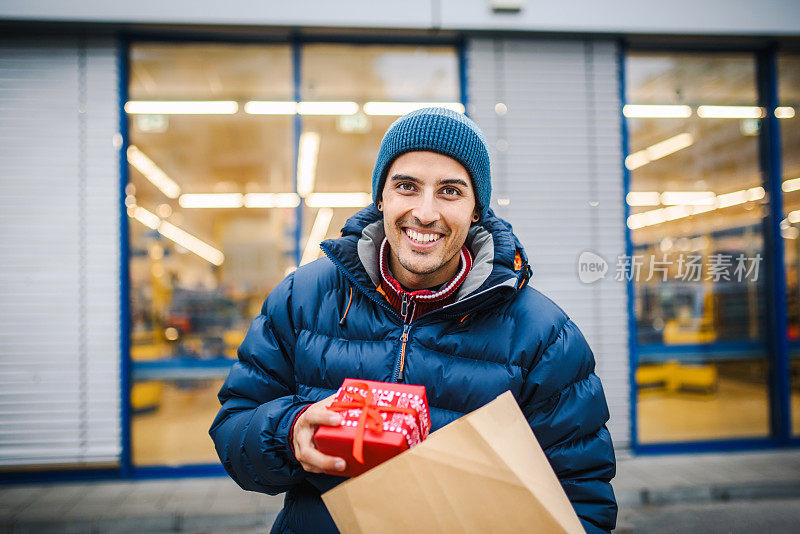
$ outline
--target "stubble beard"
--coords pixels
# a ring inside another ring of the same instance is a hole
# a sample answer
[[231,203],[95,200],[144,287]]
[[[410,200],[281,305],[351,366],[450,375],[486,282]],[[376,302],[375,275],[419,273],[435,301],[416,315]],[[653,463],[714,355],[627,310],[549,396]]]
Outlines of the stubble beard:
[[[458,254],[460,249],[455,251],[452,255],[444,259],[440,259],[435,265],[426,268],[418,267],[413,263],[405,259],[399,254],[397,255],[397,259],[401,266],[407,271],[415,275],[421,276],[425,276],[433,274],[442,269],[444,269]],[[416,252],[412,250],[409,251],[412,256],[416,254]]]

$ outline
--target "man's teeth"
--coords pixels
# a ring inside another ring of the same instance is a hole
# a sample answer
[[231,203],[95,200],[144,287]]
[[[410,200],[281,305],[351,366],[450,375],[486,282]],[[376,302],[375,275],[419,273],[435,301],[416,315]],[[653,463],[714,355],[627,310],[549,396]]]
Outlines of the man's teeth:
[[424,234],[407,228],[406,233],[413,241],[421,243],[426,243],[431,242],[436,240],[441,236],[438,234]]

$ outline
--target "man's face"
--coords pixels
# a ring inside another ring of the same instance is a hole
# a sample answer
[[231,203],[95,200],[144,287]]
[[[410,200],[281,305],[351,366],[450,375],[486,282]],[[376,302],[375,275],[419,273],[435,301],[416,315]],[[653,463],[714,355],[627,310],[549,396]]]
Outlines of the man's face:
[[406,153],[397,158],[389,168],[382,196],[385,232],[390,246],[390,267],[394,276],[403,284],[414,289],[426,288],[449,281],[457,273],[460,257],[459,252],[466,239],[473,217],[477,215],[474,191],[469,174],[463,166],[452,158],[434,152],[416,151]]

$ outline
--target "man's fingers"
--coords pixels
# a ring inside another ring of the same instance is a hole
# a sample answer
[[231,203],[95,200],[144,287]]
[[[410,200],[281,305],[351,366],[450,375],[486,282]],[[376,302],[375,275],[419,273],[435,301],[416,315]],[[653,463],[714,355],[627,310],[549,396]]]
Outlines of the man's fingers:
[[313,473],[322,473],[322,470],[310,464],[305,463],[301,463],[301,466],[305,471]]
[[318,451],[313,443],[313,435],[317,427],[321,425],[328,426],[338,426],[341,422],[341,415],[334,411],[328,410],[327,407],[337,394],[334,394],[307,409],[296,423],[293,433],[295,456],[305,471],[313,473],[320,473],[324,470],[330,472],[343,471],[346,467],[345,461],[340,458],[326,455]]
[[[311,447],[305,447],[301,452],[301,463],[306,471],[317,472],[323,470],[332,471],[341,471],[345,469],[346,465],[344,459],[326,455]],[[319,471],[312,471],[313,467],[319,469]],[[306,468],[307,464],[310,468]]]
[[309,409],[304,414],[304,423],[312,425],[338,426],[341,421],[341,416],[339,413],[325,409]]

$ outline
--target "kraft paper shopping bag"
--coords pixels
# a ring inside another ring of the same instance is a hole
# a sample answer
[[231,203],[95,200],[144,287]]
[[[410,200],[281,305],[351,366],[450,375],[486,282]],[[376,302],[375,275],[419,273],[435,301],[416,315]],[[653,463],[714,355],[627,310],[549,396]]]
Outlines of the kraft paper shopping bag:
[[326,492],[322,497],[339,530],[345,534],[378,533],[497,532],[517,533],[521,532],[584,533],[580,522],[512,394],[507,391],[483,407],[466,415],[433,433],[422,443],[377,467]]

